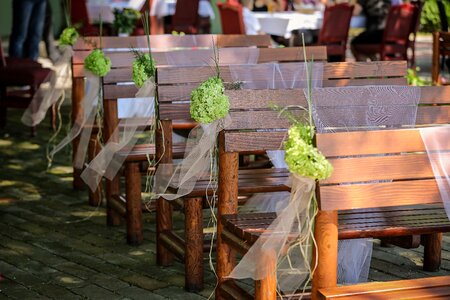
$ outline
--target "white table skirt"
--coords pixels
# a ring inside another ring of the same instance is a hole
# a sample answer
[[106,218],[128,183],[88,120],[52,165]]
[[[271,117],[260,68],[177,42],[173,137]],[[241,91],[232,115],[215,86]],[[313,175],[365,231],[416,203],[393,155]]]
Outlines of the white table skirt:
[[[157,16],[158,18],[162,18],[166,16],[174,15],[176,7],[176,0],[154,0],[150,12],[150,16]],[[208,17],[211,19],[215,19],[215,15],[213,7],[209,1],[204,1],[200,0],[199,5],[198,14],[202,17]]]
[[[262,32],[273,35],[282,36],[289,38],[293,30],[317,30],[321,28],[323,20],[323,13],[319,11],[312,14],[307,14],[295,12],[278,12],[274,13],[262,12],[255,12],[253,13],[258,20],[260,24]],[[363,27],[365,23],[365,17],[361,16],[353,16],[351,23],[351,27]]]
[[[127,8],[131,8],[140,11],[144,5],[146,0],[87,0],[87,7],[89,18],[89,23],[95,23],[99,22],[99,16],[101,15],[103,22],[108,23],[114,23],[114,17],[113,10],[116,8],[120,9]],[[72,0],[75,1],[83,1],[81,0]]]

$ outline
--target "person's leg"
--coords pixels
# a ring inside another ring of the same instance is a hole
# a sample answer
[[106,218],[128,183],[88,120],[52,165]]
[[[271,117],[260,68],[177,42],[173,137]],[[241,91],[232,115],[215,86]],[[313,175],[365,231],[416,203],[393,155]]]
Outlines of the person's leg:
[[46,7],[47,1],[45,0],[33,0],[34,5],[33,6],[33,10],[30,19],[28,30],[28,36],[29,42],[28,47],[28,52],[29,58],[34,59],[32,60],[37,60],[39,53],[39,44],[41,40],[43,32],[45,16]]
[[33,0],[13,0],[13,24],[10,39],[9,52],[9,56],[14,57],[24,57],[23,50],[24,52],[24,44],[27,37],[28,27],[31,16],[33,5]]
[[47,4],[46,5],[46,9],[44,25],[43,34],[43,39],[45,43],[47,54],[51,61],[54,63],[57,61],[60,56],[60,54],[57,49],[55,45],[53,29],[53,25],[52,10],[51,5],[49,0],[46,0]]

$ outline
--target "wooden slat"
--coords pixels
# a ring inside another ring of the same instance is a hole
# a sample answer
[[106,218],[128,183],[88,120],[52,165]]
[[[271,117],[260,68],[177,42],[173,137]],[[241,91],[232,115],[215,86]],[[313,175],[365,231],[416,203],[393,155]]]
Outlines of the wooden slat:
[[395,205],[403,205],[426,204],[438,203],[442,201],[440,195],[435,179],[422,180],[391,182],[358,185],[326,186],[320,187],[320,210],[338,210],[355,209],[377,207],[383,207]]
[[[383,154],[405,152],[423,152],[425,149],[420,133],[418,129],[405,129],[401,130],[354,132],[347,132],[327,134],[317,134],[316,139],[319,150],[327,157],[340,156],[360,155]],[[446,150],[450,149],[450,141],[446,141],[440,150]],[[430,150],[438,150],[430,146]]]
[[[347,159],[340,158],[330,159],[330,163],[332,164],[334,169],[330,178],[321,181],[321,184],[330,184],[356,182],[363,182],[379,180],[400,180],[420,178],[433,178],[434,174],[430,163],[430,159],[437,162],[439,158],[436,154],[430,154],[430,158],[426,153],[421,154],[387,156],[365,157],[345,158]],[[441,153],[441,159],[445,160],[450,159],[450,153]]]
[[436,298],[443,299],[450,297],[450,276],[440,276],[438,277],[434,277],[415,279],[384,282],[377,282],[321,289],[319,292],[320,299],[347,299],[351,300],[368,299],[438,299]]
[[[330,80],[326,80],[322,83],[324,87],[346,86],[371,85],[406,85],[406,78],[375,78],[373,79],[352,79]],[[160,96],[159,101],[163,102],[167,102],[181,100],[189,100],[191,91],[198,86],[199,82],[195,83],[191,83],[180,85],[158,85],[158,91]],[[284,100],[285,99],[275,99],[273,100],[281,101],[280,104],[281,106]],[[295,89],[292,93],[298,93]],[[256,90],[253,92],[257,92]]]
[[230,152],[241,152],[243,153],[248,152],[283,149],[283,142],[286,137],[287,139],[287,130],[282,132],[229,132],[225,133],[225,151]]
[[[349,78],[388,77],[404,77],[406,72],[406,62],[399,61],[389,62],[360,62],[328,63],[324,65],[323,76],[324,79],[340,78]],[[167,67],[158,70],[158,82],[161,84],[169,84],[202,82],[214,74],[215,70],[208,67]],[[253,74],[254,78],[264,78],[266,74],[265,67],[256,65]],[[231,73],[228,67],[221,67],[221,76],[224,81],[228,82],[233,80]],[[286,68],[294,70],[298,68],[298,64],[286,63]],[[259,71],[259,69],[264,71]]]
[[[258,63],[263,63],[275,61],[281,61],[285,62],[292,61],[304,61],[303,48],[299,47],[277,48],[261,48],[261,49],[241,47],[235,47],[231,48],[224,48],[218,49],[219,57],[219,64],[224,65],[240,63],[253,63],[256,57]],[[171,51],[158,51],[151,53],[155,61],[157,66],[170,65],[182,59],[186,60],[183,62],[192,65],[213,64],[214,49],[182,49]],[[135,59],[130,47],[127,51],[121,52],[111,52],[106,54],[111,60],[112,68],[131,68],[132,61]],[[326,52],[326,47],[320,46],[306,47],[307,57],[309,59],[314,58],[315,61],[326,61],[327,57]],[[73,64],[83,64],[85,57],[91,52],[87,51],[75,51],[73,58]],[[249,61],[244,61],[250,54]]]
[[[220,47],[233,47],[238,46],[247,47],[252,46],[263,47],[267,47],[271,46],[271,41],[269,35],[216,35],[207,34],[203,35],[187,35],[183,36],[163,35],[151,35],[151,47],[157,49],[166,49],[182,47],[211,47],[212,44],[216,43]],[[124,48],[128,49],[132,47],[140,47],[147,48],[147,36],[131,36],[129,37],[102,37],[102,49],[119,48]],[[96,46],[100,45],[98,37],[86,37],[83,39],[78,39],[77,43],[73,47],[75,51],[82,50],[91,50]]]

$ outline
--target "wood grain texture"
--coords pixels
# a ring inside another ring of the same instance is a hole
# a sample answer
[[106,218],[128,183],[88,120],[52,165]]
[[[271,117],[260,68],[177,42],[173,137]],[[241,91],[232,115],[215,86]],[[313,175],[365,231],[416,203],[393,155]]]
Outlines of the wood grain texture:
[[385,282],[375,282],[346,286],[327,288],[321,289],[319,299],[344,299],[355,300],[372,298],[377,299],[444,299],[450,295],[450,276],[441,276],[437,277],[432,277],[416,279]]
[[423,268],[425,271],[434,272],[439,271],[441,263],[442,237],[442,233],[434,233],[425,235],[422,236],[424,247],[424,257]]
[[315,265],[315,261],[317,261],[317,266],[313,275],[312,284],[312,299],[318,299],[318,292],[320,289],[327,288],[336,287],[337,283],[337,262],[338,250],[338,216],[337,211],[319,211],[315,219],[314,234],[317,245],[313,254],[313,261],[312,265]]
[[[217,43],[219,47],[231,47],[238,46],[247,47],[252,46],[263,47],[267,47],[271,46],[271,41],[269,35],[218,35],[207,34],[203,35],[186,35],[182,36],[166,35],[151,35],[151,43],[152,49],[166,49],[184,47],[210,47],[216,43]],[[147,49],[147,36],[118,37],[106,36],[102,38],[102,50],[107,51],[110,49],[123,48],[129,51],[130,48],[137,48],[139,47]],[[88,50],[92,50],[99,46],[99,37],[85,37],[82,39],[78,39],[76,43],[73,47],[74,51]]]
[[277,266],[277,255],[274,250],[269,250],[265,252],[261,256],[259,263],[263,265],[269,271],[265,278],[261,280],[255,281],[255,295],[254,300],[277,300],[277,278],[276,274]]
[[384,207],[398,205],[430,204],[442,202],[438,187],[434,179],[429,179],[425,180],[421,180],[390,182],[357,185],[331,186],[324,186],[320,187],[320,202],[319,206],[321,210],[331,211],[334,210],[359,209],[363,208]]
[[196,292],[203,290],[203,209],[202,204],[203,198],[199,197],[200,198],[188,198],[184,200],[185,216],[185,287],[187,291]]
[[[400,77],[404,77],[406,73],[406,62],[391,61],[389,62],[352,62],[330,63],[324,64],[323,79],[345,78]],[[215,71],[209,67],[164,67],[158,69],[158,82],[161,84],[174,84],[178,83],[182,84],[189,83],[201,82],[213,75]],[[266,74],[266,67],[259,65],[253,65],[253,75],[254,79],[263,78]],[[221,76],[225,82],[231,82],[233,78],[229,67],[221,66]],[[298,68],[298,65],[293,63],[285,63],[286,70]]]
[[[223,147],[223,134],[219,134],[219,169],[218,192],[218,212],[217,219],[220,220],[222,215],[229,214],[233,214],[237,213],[238,199],[238,153],[227,153]],[[217,234],[217,265],[218,287],[216,290],[216,299],[223,299],[220,294],[220,285],[230,273],[236,264],[236,259],[235,254],[231,247],[224,242],[221,235],[223,227],[222,223],[218,221]]]
[[141,177],[139,169],[139,163],[132,162],[134,163],[127,163],[125,167],[126,189],[126,205],[127,213],[126,217],[127,223],[127,240],[128,244],[133,245],[140,245],[143,240],[142,213],[141,204]]
[[[72,85],[72,104],[71,119],[72,125],[75,124],[76,120],[80,120],[82,118],[83,114],[82,100],[84,96],[84,78],[73,78]],[[82,171],[78,169],[73,165],[73,189],[82,189],[86,186],[80,176]],[[72,162],[75,162],[75,158],[77,157],[77,153],[80,137],[75,137],[72,142]]]

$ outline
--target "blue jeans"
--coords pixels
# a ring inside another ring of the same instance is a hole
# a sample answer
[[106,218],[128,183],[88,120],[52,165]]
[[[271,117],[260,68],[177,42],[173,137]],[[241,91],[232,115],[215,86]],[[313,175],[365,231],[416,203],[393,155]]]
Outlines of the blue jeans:
[[41,41],[45,17],[46,4],[47,0],[13,0],[13,22],[12,31],[10,39],[9,54],[12,57],[27,57],[37,61],[39,54],[39,42]]

